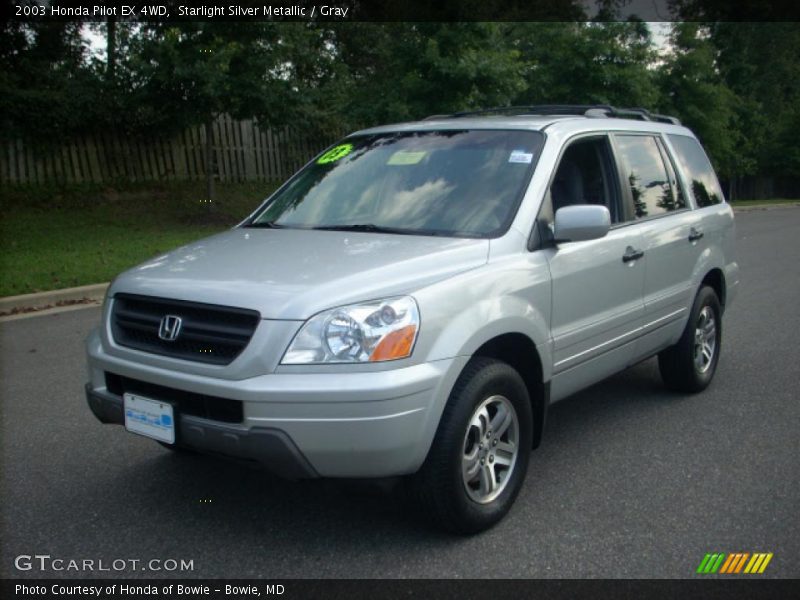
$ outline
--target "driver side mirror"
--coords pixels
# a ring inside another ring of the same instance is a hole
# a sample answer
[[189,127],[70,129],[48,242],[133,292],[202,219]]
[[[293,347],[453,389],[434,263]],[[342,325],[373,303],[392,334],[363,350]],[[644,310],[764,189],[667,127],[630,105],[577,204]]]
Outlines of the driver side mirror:
[[603,238],[608,232],[611,225],[610,211],[604,206],[584,204],[562,207],[556,211],[554,222],[554,239],[557,243],[583,241]]

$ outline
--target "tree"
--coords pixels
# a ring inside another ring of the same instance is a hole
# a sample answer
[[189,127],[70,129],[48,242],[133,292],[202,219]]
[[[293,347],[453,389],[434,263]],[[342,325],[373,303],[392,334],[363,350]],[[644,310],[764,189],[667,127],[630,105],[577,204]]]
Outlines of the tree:
[[795,23],[738,23],[720,22],[710,25],[710,40],[718,50],[720,74],[744,104],[742,136],[748,138],[753,137],[758,141],[749,148],[760,173],[776,175],[783,174],[800,175],[800,157],[797,152],[796,134],[800,111],[800,31]]
[[657,100],[657,92],[651,67],[656,57],[649,31],[644,23],[636,21],[623,22],[519,23],[513,25],[509,36],[519,51],[526,85],[514,100],[519,104],[559,103],[574,104],[609,104],[626,107],[653,107]]
[[211,202],[214,198],[213,122],[219,114],[227,113],[236,118],[245,118],[261,114],[276,116],[287,110],[292,92],[292,80],[284,71],[285,54],[281,48],[282,36],[275,23],[229,23],[182,22],[178,23],[151,23],[143,25],[140,34],[132,43],[126,66],[130,76],[128,109],[132,128],[136,130],[179,131],[188,126],[200,124],[205,128],[205,148],[207,200]]
[[658,79],[661,92],[659,110],[667,114],[674,114],[696,133],[709,153],[720,175],[726,178],[750,172],[754,165],[746,140],[742,138],[739,126],[741,101],[725,82],[718,68],[718,51],[710,39],[708,31],[702,24],[693,21],[674,24],[671,36],[671,51],[658,71]]
[[101,111],[96,100],[96,92],[99,84],[96,75],[87,63],[87,48],[81,34],[81,23],[69,22],[39,21],[26,23],[8,21],[0,26],[0,132],[7,136],[23,136],[29,139],[48,141],[73,134],[96,122]]
[[738,123],[738,153],[745,159],[744,172],[771,175],[800,175],[800,157],[795,140],[797,128],[800,123],[800,31],[795,22],[787,19],[787,5],[778,6],[751,1],[732,3],[719,0],[671,0],[672,8],[676,17],[703,21],[708,31],[708,41],[716,51],[716,69],[722,81],[735,94]]
[[341,24],[335,28],[336,57],[346,66],[346,71],[340,74],[340,81],[348,92],[342,95],[341,114],[353,124],[366,124],[422,118],[433,114],[508,104],[523,86],[518,60],[518,51],[510,47],[507,38],[507,26],[501,23],[470,23],[353,23]]

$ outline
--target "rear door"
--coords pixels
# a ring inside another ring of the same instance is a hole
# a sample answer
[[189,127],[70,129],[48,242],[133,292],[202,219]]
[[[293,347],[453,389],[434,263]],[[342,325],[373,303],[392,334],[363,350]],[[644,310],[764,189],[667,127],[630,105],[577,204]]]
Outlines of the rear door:
[[693,300],[692,273],[706,244],[697,212],[691,210],[677,179],[675,168],[659,134],[615,134],[612,139],[628,183],[626,191],[633,206],[633,220],[638,223],[646,259],[644,283],[644,314],[641,336],[636,349],[637,356],[642,357],[650,355],[673,343],[681,333]]
[[640,331],[644,309],[642,297],[645,273],[645,258],[636,254],[642,250],[642,238],[636,227],[627,226],[630,220],[624,207],[620,182],[608,135],[593,135],[572,140],[562,154],[539,220],[551,224],[556,210],[564,206],[579,204],[601,204],[607,206],[612,216],[612,229],[604,238],[578,242],[551,244],[543,250],[548,260],[552,281],[552,302],[551,325],[554,361],[551,394],[552,400],[558,400],[627,366],[633,357],[636,338]]

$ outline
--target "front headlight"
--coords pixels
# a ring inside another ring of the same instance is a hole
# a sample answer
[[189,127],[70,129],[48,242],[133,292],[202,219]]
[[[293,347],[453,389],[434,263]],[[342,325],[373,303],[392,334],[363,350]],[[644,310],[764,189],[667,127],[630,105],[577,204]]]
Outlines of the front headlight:
[[415,342],[419,326],[419,314],[415,300],[407,296],[372,301],[336,308],[318,314],[307,321],[296,335],[282,359],[282,364],[307,364],[375,362],[401,359],[410,356]]

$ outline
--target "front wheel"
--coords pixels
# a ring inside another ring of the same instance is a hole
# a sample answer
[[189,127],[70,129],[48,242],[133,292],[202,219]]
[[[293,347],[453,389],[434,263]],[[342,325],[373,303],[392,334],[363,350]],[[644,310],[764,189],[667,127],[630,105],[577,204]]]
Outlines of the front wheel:
[[532,412],[527,388],[517,371],[503,362],[486,358],[475,358],[468,364],[455,386],[445,408],[429,454],[423,466],[411,481],[413,491],[425,515],[436,525],[453,532],[465,534],[476,533],[494,525],[509,511],[524,481],[532,445]]
[[715,291],[711,287],[705,286],[698,290],[687,325],[679,341],[675,345],[658,354],[659,369],[663,380],[667,387],[676,391],[693,393],[701,391],[709,385],[714,375],[719,358],[722,328],[720,303]]

